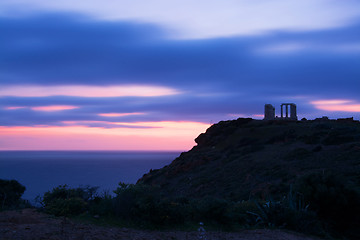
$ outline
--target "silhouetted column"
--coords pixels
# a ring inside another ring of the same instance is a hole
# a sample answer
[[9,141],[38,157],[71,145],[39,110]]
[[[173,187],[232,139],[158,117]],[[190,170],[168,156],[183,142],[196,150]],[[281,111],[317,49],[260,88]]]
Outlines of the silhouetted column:
[[290,104],[290,119],[295,120],[297,120],[297,116],[296,105],[294,104]]
[[275,109],[273,105],[269,104],[265,104],[264,119],[265,120],[274,120],[275,118]]

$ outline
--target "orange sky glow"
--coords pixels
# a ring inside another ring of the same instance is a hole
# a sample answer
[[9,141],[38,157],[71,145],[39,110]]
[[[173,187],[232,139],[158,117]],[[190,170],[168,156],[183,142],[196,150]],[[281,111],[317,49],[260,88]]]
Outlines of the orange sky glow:
[[[125,123],[130,126],[145,126],[150,128],[111,128],[89,127],[77,125],[61,127],[42,126],[28,127],[0,127],[0,141],[2,141],[0,150],[97,150],[169,150],[181,151],[188,150],[195,145],[194,139],[202,132],[203,132],[211,125],[197,122],[147,122],[145,123]],[[123,122],[117,124],[125,125]]]
[[330,111],[349,112],[360,112],[360,103],[355,102],[350,100],[321,100],[317,101],[313,101],[309,103],[313,104],[317,109],[321,110]]

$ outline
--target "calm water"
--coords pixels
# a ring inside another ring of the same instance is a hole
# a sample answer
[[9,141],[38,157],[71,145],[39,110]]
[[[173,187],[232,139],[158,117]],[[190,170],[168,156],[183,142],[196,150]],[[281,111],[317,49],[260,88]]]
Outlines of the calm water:
[[179,155],[179,152],[135,152],[113,151],[0,151],[0,179],[15,179],[27,188],[22,198],[24,198],[32,201],[37,195],[42,194],[56,186],[66,184],[72,187],[77,187],[81,185],[99,186],[101,190],[115,190],[119,182],[134,183],[141,177],[151,169],[157,169],[169,164]]

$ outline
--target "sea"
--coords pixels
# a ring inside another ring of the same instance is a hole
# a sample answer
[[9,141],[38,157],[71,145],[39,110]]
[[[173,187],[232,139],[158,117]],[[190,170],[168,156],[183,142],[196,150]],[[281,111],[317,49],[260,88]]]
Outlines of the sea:
[[0,179],[15,179],[27,188],[22,198],[34,203],[37,196],[41,196],[46,192],[51,190],[55,187],[66,184],[70,187],[93,186],[99,187],[98,193],[101,193],[105,191],[110,193],[117,188],[119,182],[130,183],[134,183],[151,169],[159,169],[171,163],[176,157],[180,155],[180,152],[123,151],[0,151]]

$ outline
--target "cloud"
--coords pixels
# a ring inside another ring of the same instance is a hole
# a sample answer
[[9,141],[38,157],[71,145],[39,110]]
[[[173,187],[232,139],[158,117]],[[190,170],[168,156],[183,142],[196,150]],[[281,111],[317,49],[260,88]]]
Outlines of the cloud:
[[261,53],[270,54],[275,54],[290,53],[299,52],[307,48],[307,46],[297,43],[281,43],[283,44],[272,45],[263,47],[258,49],[257,52]]
[[124,128],[145,129],[148,128],[158,128],[160,127],[148,126],[145,124],[135,124],[123,123],[115,122],[101,121],[97,121],[87,120],[85,121],[62,121],[60,125],[59,123],[58,125],[68,127],[72,127],[76,126],[87,127],[106,128],[106,129],[111,128],[117,128],[115,129]]
[[52,106],[40,106],[31,108],[32,110],[37,111],[43,111],[48,112],[59,111],[70,110],[80,108],[76,106],[54,105]]
[[145,113],[134,112],[132,113],[100,113],[97,115],[104,117],[120,117],[129,116],[140,115],[144,115]]
[[129,96],[146,97],[150,97],[172,95],[179,94],[180,92],[174,89],[166,87],[156,86],[132,85],[99,86],[71,85],[40,86],[36,85],[18,86],[9,85],[7,86],[3,86],[0,90],[0,96],[34,97],[62,96],[90,97],[96,98],[97,97],[125,97]]
[[[304,94],[321,94],[332,91],[343,94],[349,89],[341,90],[348,84],[357,84],[359,75],[357,60],[360,52],[356,51],[358,42],[359,23],[342,28],[304,32],[276,32],[260,36],[227,38],[211,40],[171,40],[164,38],[159,27],[147,24],[94,22],[88,19],[77,18],[72,15],[58,15],[56,16],[41,16],[22,18],[1,18],[1,38],[0,74],[2,86],[9,85],[36,85],[43,86],[50,85],[57,86],[61,85],[100,86],[117,86],[132,85],[165,87],[173,91],[189,91],[198,94],[237,93],[239,97],[244,93],[252,91],[257,94],[269,95],[276,91],[287,92],[302,90]],[[272,47],[272,54],[259,54],[260,50]],[[338,52],[330,49],[343,49],[341,57]],[[323,87],[306,87],[310,84]],[[281,50],[287,54],[276,54]]]
[[[0,28],[3,33],[0,37],[0,75],[1,79],[0,98],[0,125],[5,126],[64,126],[64,122],[80,122],[90,127],[117,128],[114,123],[121,122],[125,123],[171,121],[186,121],[208,123],[238,117],[261,117],[264,103],[271,103],[277,106],[282,102],[293,101],[297,103],[300,117],[316,116],[330,112],[316,108],[310,101],[317,99],[352,99],[359,103],[360,76],[358,42],[359,23],[340,28],[299,32],[277,31],[264,35],[211,39],[183,40],[167,39],[161,27],[148,24],[121,22],[100,22],[85,18],[67,14],[53,16],[47,15],[22,18],[0,18]],[[79,108],[64,111],[47,112],[30,110],[36,108],[46,106],[75,106]],[[273,46],[277,47],[266,53],[260,51]],[[332,49],[346,49],[340,53]]]
[[156,0],[150,1],[144,0],[132,1],[120,0],[116,1],[110,0],[103,0],[73,1],[67,0],[57,1],[35,0],[4,0],[0,2],[1,14],[5,16],[20,15],[20,16],[43,12],[71,12],[83,14],[90,16],[94,19],[109,21],[126,21],[155,24],[167,30],[167,37],[182,39],[197,39],[214,38],[245,35],[262,34],[274,30],[297,31],[311,31],[343,26],[360,16],[360,6],[357,0],[338,1],[318,0],[273,0],[269,1],[237,0],[199,0],[195,1],[187,0]]
[[311,101],[311,105],[312,104],[318,109],[326,111],[335,112],[348,112],[359,113],[360,111],[360,103],[352,100],[319,100],[315,101]]
[[298,117],[314,118],[324,115],[331,117],[342,117],[346,114],[359,118],[360,60],[360,6],[358,1],[296,0],[249,1],[181,0],[129,1],[82,1],[2,0],[0,7],[0,130],[3,149],[45,149],[187,149],[193,145],[193,139],[211,123],[239,117],[262,118],[265,103],[274,104],[278,116],[281,102],[294,102],[298,105]]
[[26,108],[26,107],[17,106],[14,106],[10,107],[4,107],[4,109],[9,110],[14,110]]
[[349,55],[350,54],[359,55],[360,51],[360,39],[358,43],[343,44],[335,45],[331,44],[327,45],[314,45],[298,43],[286,43],[274,44],[258,48],[256,52],[260,54],[274,54],[272,55],[281,54],[295,54],[307,52],[310,52],[322,54],[345,54]]

